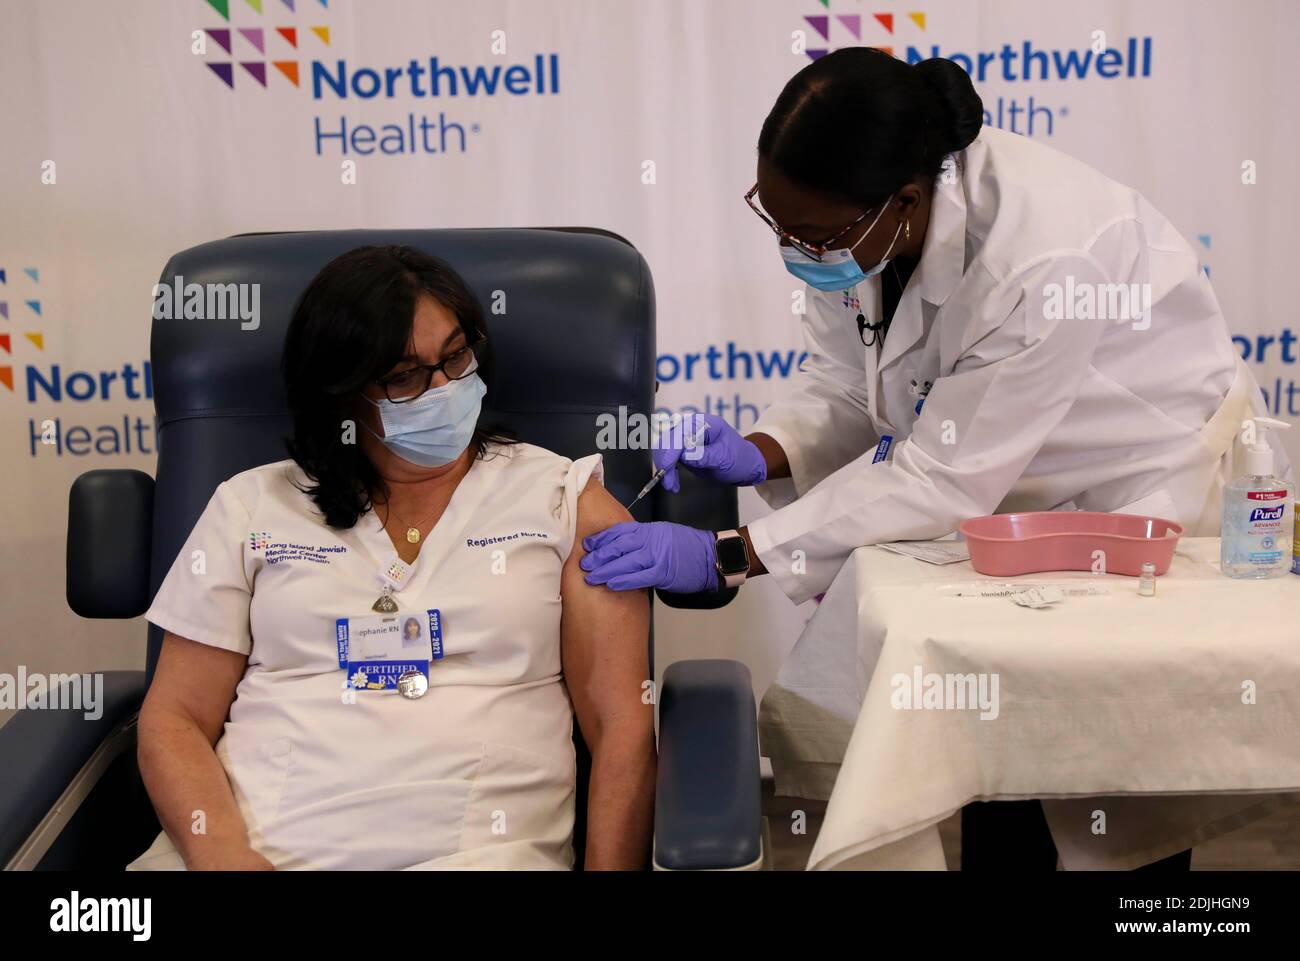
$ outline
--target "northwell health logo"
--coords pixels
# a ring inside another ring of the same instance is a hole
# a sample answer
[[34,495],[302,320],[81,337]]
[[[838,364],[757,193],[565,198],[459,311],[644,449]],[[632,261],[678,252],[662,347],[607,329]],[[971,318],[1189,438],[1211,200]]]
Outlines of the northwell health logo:
[[[57,328],[58,312],[42,294],[46,279],[38,266],[9,267],[0,265],[0,373],[1,397],[12,397],[11,403],[26,405],[29,415],[17,438],[9,438],[1,449],[5,458],[10,456],[9,442],[23,444],[31,458],[54,457],[118,456],[156,453],[156,424],[151,414],[121,413],[123,402],[152,403],[151,364],[146,360],[138,364],[127,361],[119,367],[104,369],[71,367],[59,357],[57,345],[51,356],[44,332],[38,329],[52,313]],[[103,406],[114,412],[100,419]]]
[[[304,30],[298,24],[286,25],[272,24],[269,20],[252,22],[249,26],[232,26],[231,0],[204,0],[225,20],[226,26],[205,28],[203,32],[225,55],[217,54],[218,59],[205,61],[208,69],[231,89],[236,89],[236,65],[262,89],[268,86],[268,66],[276,71],[295,88],[300,86],[300,62],[296,57],[300,49],[300,43],[315,42],[327,47],[332,43],[328,25],[308,24]],[[265,3],[279,3],[291,13],[297,13],[298,4],[317,4],[328,9],[328,0],[242,0],[246,7],[259,17],[265,16]]]
[[[1092,31],[1090,44],[1069,49],[1040,47],[1030,40],[1007,42],[985,51],[951,50],[918,36],[928,28],[925,12],[857,14],[833,13],[832,0],[819,0],[829,13],[804,16],[804,20],[827,45],[808,46],[804,53],[814,61],[838,48],[830,45],[840,40],[839,46],[870,45],[912,63],[935,57],[947,57],[962,66],[976,83],[1133,78],[1151,77],[1153,37],[1110,38],[1103,30]],[[901,39],[904,28],[913,36],[905,41]]]
[[1070,105],[1046,100],[1032,93],[1018,93],[1026,84],[1148,79],[1152,76],[1153,40],[1151,36],[1112,37],[1099,30],[1084,35],[1092,41],[1076,48],[1046,48],[1027,38],[993,44],[982,50],[954,49],[927,36],[931,25],[925,11],[862,13],[861,0],[820,0],[821,11],[803,16],[803,22],[809,28],[803,52],[814,61],[844,46],[873,46],[912,64],[927,59],[941,57],[952,60],[969,73],[975,84],[1010,85],[1010,92],[980,90],[985,102],[985,124],[1029,136],[1052,137],[1057,123],[1070,115]]
[[38,289],[41,277],[37,267],[22,267],[20,277],[27,286],[25,290],[18,289],[18,284],[11,284],[8,268],[0,267],[0,362],[0,383],[12,393],[15,388],[14,368],[12,364],[16,334],[42,353],[45,348],[44,335],[41,331],[28,329],[40,323],[43,311]]
[[[891,38],[895,31],[895,14],[891,12],[864,15],[860,13],[830,13],[805,16],[805,20],[826,43],[832,42],[832,34],[842,31],[845,39],[853,39],[859,46],[863,38],[863,24],[866,20],[869,33],[874,23],[876,28],[882,28]],[[923,32],[926,28],[926,12],[913,11],[899,16],[913,24]],[[805,52],[810,59],[817,60],[832,51],[830,47],[808,47]],[[892,55],[895,51],[891,44],[870,44]],[[822,5],[829,11],[831,0],[821,0]]]
[[[339,112],[312,117],[312,145],[317,156],[331,155],[346,159],[375,156],[465,154],[483,129],[478,119],[464,116],[486,98],[554,97],[562,90],[559,53],[530,51],[507,58],[504,31],[497,31],[473,63],[447,63],[436,51],[397,49],[386,62],[355,64],[347,55],[348,43],[332,35],[329,26],[318,22],[323,11],[331,11],[329,0],[200,0],[206,8],[218,12],[224,23],[194,31],[196,53],[202,53],[207,70],[231,90],[268,91],[289,87],[309,90],[312,101],[339,103]],[[403,31],[384,19],[375,29],[391,30],[394,46],[403,46],[420,31]],[[311,19],[289,25],[288,14]],[[421,105],[436,103],[436,112],[423,113]],[[371,12],[371,5],[356,5],[359,13]]]

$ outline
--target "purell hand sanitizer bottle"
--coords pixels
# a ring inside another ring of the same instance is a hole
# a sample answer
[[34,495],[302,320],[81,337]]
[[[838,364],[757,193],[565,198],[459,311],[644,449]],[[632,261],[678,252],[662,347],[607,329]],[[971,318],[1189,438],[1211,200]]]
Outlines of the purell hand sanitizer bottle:
[[1274,457],[1267,441],[1267,428],[1287,429],[1290,425],[1272,418],[1253,418],[1255,443],[1247,444],[1246,474],[1224,487],[1221,535],[1221,570],[1227,576],[1240,579],[1259,579],[1283,576],[1289,572],[1294,528],[1292,516],[1294,493],[1288,484],[1274,476]]

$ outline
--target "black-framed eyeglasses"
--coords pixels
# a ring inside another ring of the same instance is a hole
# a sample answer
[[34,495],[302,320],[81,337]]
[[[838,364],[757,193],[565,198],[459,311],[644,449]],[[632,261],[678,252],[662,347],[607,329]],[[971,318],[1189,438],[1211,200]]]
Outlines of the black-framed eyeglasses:
[[463,379],[476,371],[479,365],[479,356],[487,341],[481,334],[477,339],[454,351],[436,364],[415,366],[379,379],[375,382],[383,388],[387,398],[391,403],[400,404],[414,400],[429,390],[435,373],[441,373],[450,381]]
[[859,217],[823,243],[813,244],[801,240],[782,228],[754,201],[759,186],[756,182],[745,196],[745,200],[750,207],[773,231],[777,236],[814,261],[821,262],[825,254],[829,252],[834,244],[862,222],[876,208],[870,208]]

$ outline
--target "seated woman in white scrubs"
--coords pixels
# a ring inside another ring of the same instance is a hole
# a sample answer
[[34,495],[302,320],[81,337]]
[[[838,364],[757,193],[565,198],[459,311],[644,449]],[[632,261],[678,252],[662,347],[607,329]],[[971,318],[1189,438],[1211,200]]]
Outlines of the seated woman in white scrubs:
[[281,364],[295,423],[287,460],[246,471],[218,486],[145,616],[167,633],[139,724],[139,768],[165,831],[132,869],[282,869],[571,868],[576,776],[571,722],[575,713],[593,757],[585,867],[638,869],[648,862],[655,770],[652,709],[641,697],[647,670],[648,603],[644,594],[609,592],[584,584],[575,544],[629,514],[602,487],[599,454],[575,461],[495,434],[479,417],[491,367],[481,308],[459,277],[442,262],[407,247],[367,247],[340,256],[315,278],[297,305]]

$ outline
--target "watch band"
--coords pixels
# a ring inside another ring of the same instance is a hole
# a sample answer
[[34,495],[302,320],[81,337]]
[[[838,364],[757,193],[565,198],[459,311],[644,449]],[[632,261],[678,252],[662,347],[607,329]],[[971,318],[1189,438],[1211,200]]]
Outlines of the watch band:
[[726,588],[738,587],[745,582],[752,563],[749,559],[748,546],[736,530],[719,531],[716,536],[716,541],[733,538],[740,541],[745,552],[746,560],[746,567],[744,571],[730,573],[723,571],[719,563],[715,561],[715,567],[718,572],[721,584]]

